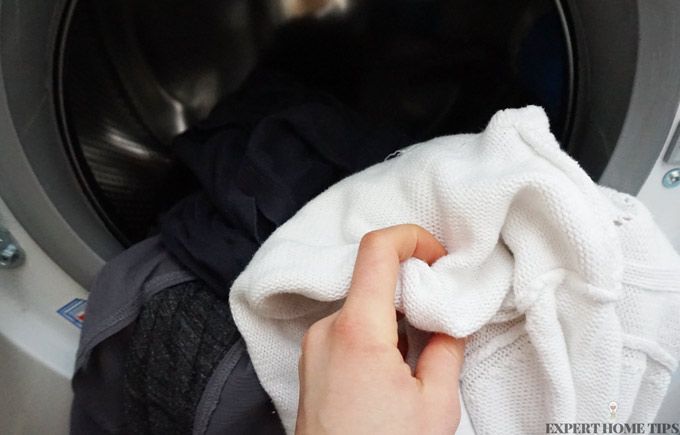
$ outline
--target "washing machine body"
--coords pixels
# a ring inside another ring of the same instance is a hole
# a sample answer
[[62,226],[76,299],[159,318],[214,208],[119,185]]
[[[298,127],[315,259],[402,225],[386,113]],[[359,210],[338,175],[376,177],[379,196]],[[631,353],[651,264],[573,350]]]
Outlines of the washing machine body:
[[[351,12],[355,2],[323,2],[215,0],[198,5],[175,1],[155,2],[38,0],[15,2],[1,0],[0,5],[0,253],[0,352],[0,433],[67,433],[71,395],[70,385],[86,288],[105,262],[152,231],[154,217],[182,194],[182,182],[162,202],[149,201],[183,173],[168,156],[167,145],[172,137],[206,115],[221,97],[236,89],[258,62],[262,46],[272,46],[274,63],[297,46],[309,27],[327,36],[326,28]],[[503,2],[439,1],[369,2],[381,22],[397,23],[393,34],[363,16],[350,29],[363,47],[371,41],[375,50],[397,54],[384,60],[386,67],[369,70],[361,63],[352,63],[356,82],[327,69],[329,87],[345,80],[364,90],[351,102],[370,117],[382,114],[377,103],[421,107],[421,117],[405,111],[392,121],[409,126],[418,138],[478,129],[480,121],[499,105],[529,102],[545,103],[563,145],[597,181],[639,197],[649,208],[676,248],[680,250],[680,186],[680,136],[680,3],[674,0],[584,0]],[[680,382],[675,382],[660,412],[659,421],[680,421]],[[406,80],[385,80],[394,65],[423,62],[439,73],[424,77],[415,75],[413,66],[402,70]],[[493,41],[515,41],[499,52],[513,62],[512,69],[488,60]],[[540,42],[545,34],[560,35],[559,56],[544,57]],[[441,93],[461,100],[474,116],[465,118],[451,101],[432,97]],[[469,81],[463,73],[450,81],[458,68],[468,69],[487,82]],[[318,45],[316,64],[338,53]],[[453,45],[433,46],[428,38],[434,28],[441,29],[435,36]],[[346,48],[347,34],[335,32],[330,42]],[[403,27],[422,36],[402,40]],[[277,45],[282,35],[294,42],[293,48]],[[507,16],[515,17],[504,35],[500,29]],[[525,81],[543,85],[517,93]],[[492,80],[495,74],[507,74],[507,80]],[[394,89],[399,89],[400,101],[391,100]],[[436,88],[423,87],[430,79],[438,83]],[[495,89],[495,94],[482,94],[481,88]],[[206,46],[218,46],[218,52],[202,50]],[[448,120],[435,125],[428,121],[434,118]],[[302,22],[302,30],[285,30]],[[549,17],[543,23],[537,11]],[[375,37],[385,30],[390,37]],[[403,89],[415,81],[419,87]]]

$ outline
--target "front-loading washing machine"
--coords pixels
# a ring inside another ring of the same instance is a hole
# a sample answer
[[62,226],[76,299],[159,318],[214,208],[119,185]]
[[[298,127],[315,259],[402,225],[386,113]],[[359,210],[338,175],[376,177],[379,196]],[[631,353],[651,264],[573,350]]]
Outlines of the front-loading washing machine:
[[[155,231],[156,217],[193,188],[191,180],[167,150],[172,138],[203,118],[222,98],[236,90],[255,67],[275,65],[328,92],[370,120],[394,123],[418,141],[445,134],[479,131],[495,110],[534,103],[544,106],[562,146],[600,183],[640,196],[676,247],[680,249],[680,176],[680,3],[673,0],[320,0],[211,0],[199,3],[176,0],[137,2],[126,0],[2,0],[0,4],[0,386],[0,433],[67,433],[71,394],[69,385],[79,333],[77,311],[63,311],[87,300],[86,288],[106,260]],[[674,383],[658,416],[661,421],[680,421],[680,383]]]

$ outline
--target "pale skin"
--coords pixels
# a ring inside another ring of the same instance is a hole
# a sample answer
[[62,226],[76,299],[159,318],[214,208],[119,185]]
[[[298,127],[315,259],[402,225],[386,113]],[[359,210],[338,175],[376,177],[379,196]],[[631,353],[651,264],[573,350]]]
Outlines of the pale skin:
[[394,297],[400,262],[415,257],[431,264],[447,252],[430,233],[415,225],[398,225],[369,233],[361,240],[350,289],[342,309],[314,324],[304,337],[299,367],[300,395],[296,431],[297,435],[336,434],[454,434],[460,421],[459,377],[464,351],[464,341],[440,334],[433,335],[419,358],[415,372],[411,372],[400,351]]

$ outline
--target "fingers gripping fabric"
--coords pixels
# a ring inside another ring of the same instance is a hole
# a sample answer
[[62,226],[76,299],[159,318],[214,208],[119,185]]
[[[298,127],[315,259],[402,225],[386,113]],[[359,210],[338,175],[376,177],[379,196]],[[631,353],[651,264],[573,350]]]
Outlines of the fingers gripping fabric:
[[310,324],[339,308],[347,292],[360,238],[365,232],[396,224],[415,223],[431,231],[449,252],[431,266],[412,258],[402,264],[394,306],[404,313],[411,327],[468,338],[465,364],[461,382],[465,404],[478,434],[519,433],[543,433],[546,422],[610,421],[609,402],[618,401],[617,421],[652,421],[680,355],[680,326],[674,317],[680,309],[680,259],[637,199],[595,185],[577,163],[560,150],[541,108],[529,107],[497,113],[482,134],[444,137],[407,148],[400,156],[369,168],[338,183],[306,205],[265,242],[231,289],[232,314],[247,344],[257,374],[278,409],[287,432],[294,431],[298,393],[297,365],[301,338]]

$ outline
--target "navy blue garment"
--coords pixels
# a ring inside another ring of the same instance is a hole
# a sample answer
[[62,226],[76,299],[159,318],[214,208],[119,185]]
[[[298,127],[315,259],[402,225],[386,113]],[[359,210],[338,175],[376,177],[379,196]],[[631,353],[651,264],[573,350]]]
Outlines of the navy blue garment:
[[173,142],[173,151],[195,176],[200,186],[200,191],[181,201],[161,219],[161,238],[168,251],[182,264],[210,285],[219,298],[226,299],[232,282],[245,267],[257,249],[273,230],[288,219],[308,201],[339,180],[384,159],[392,152],[407,145],[408,138],[392,129],[371,126],[332,97],[306,88],[277,74],[254,73],[237,94],[224,100],[206,120],[179,137]]

